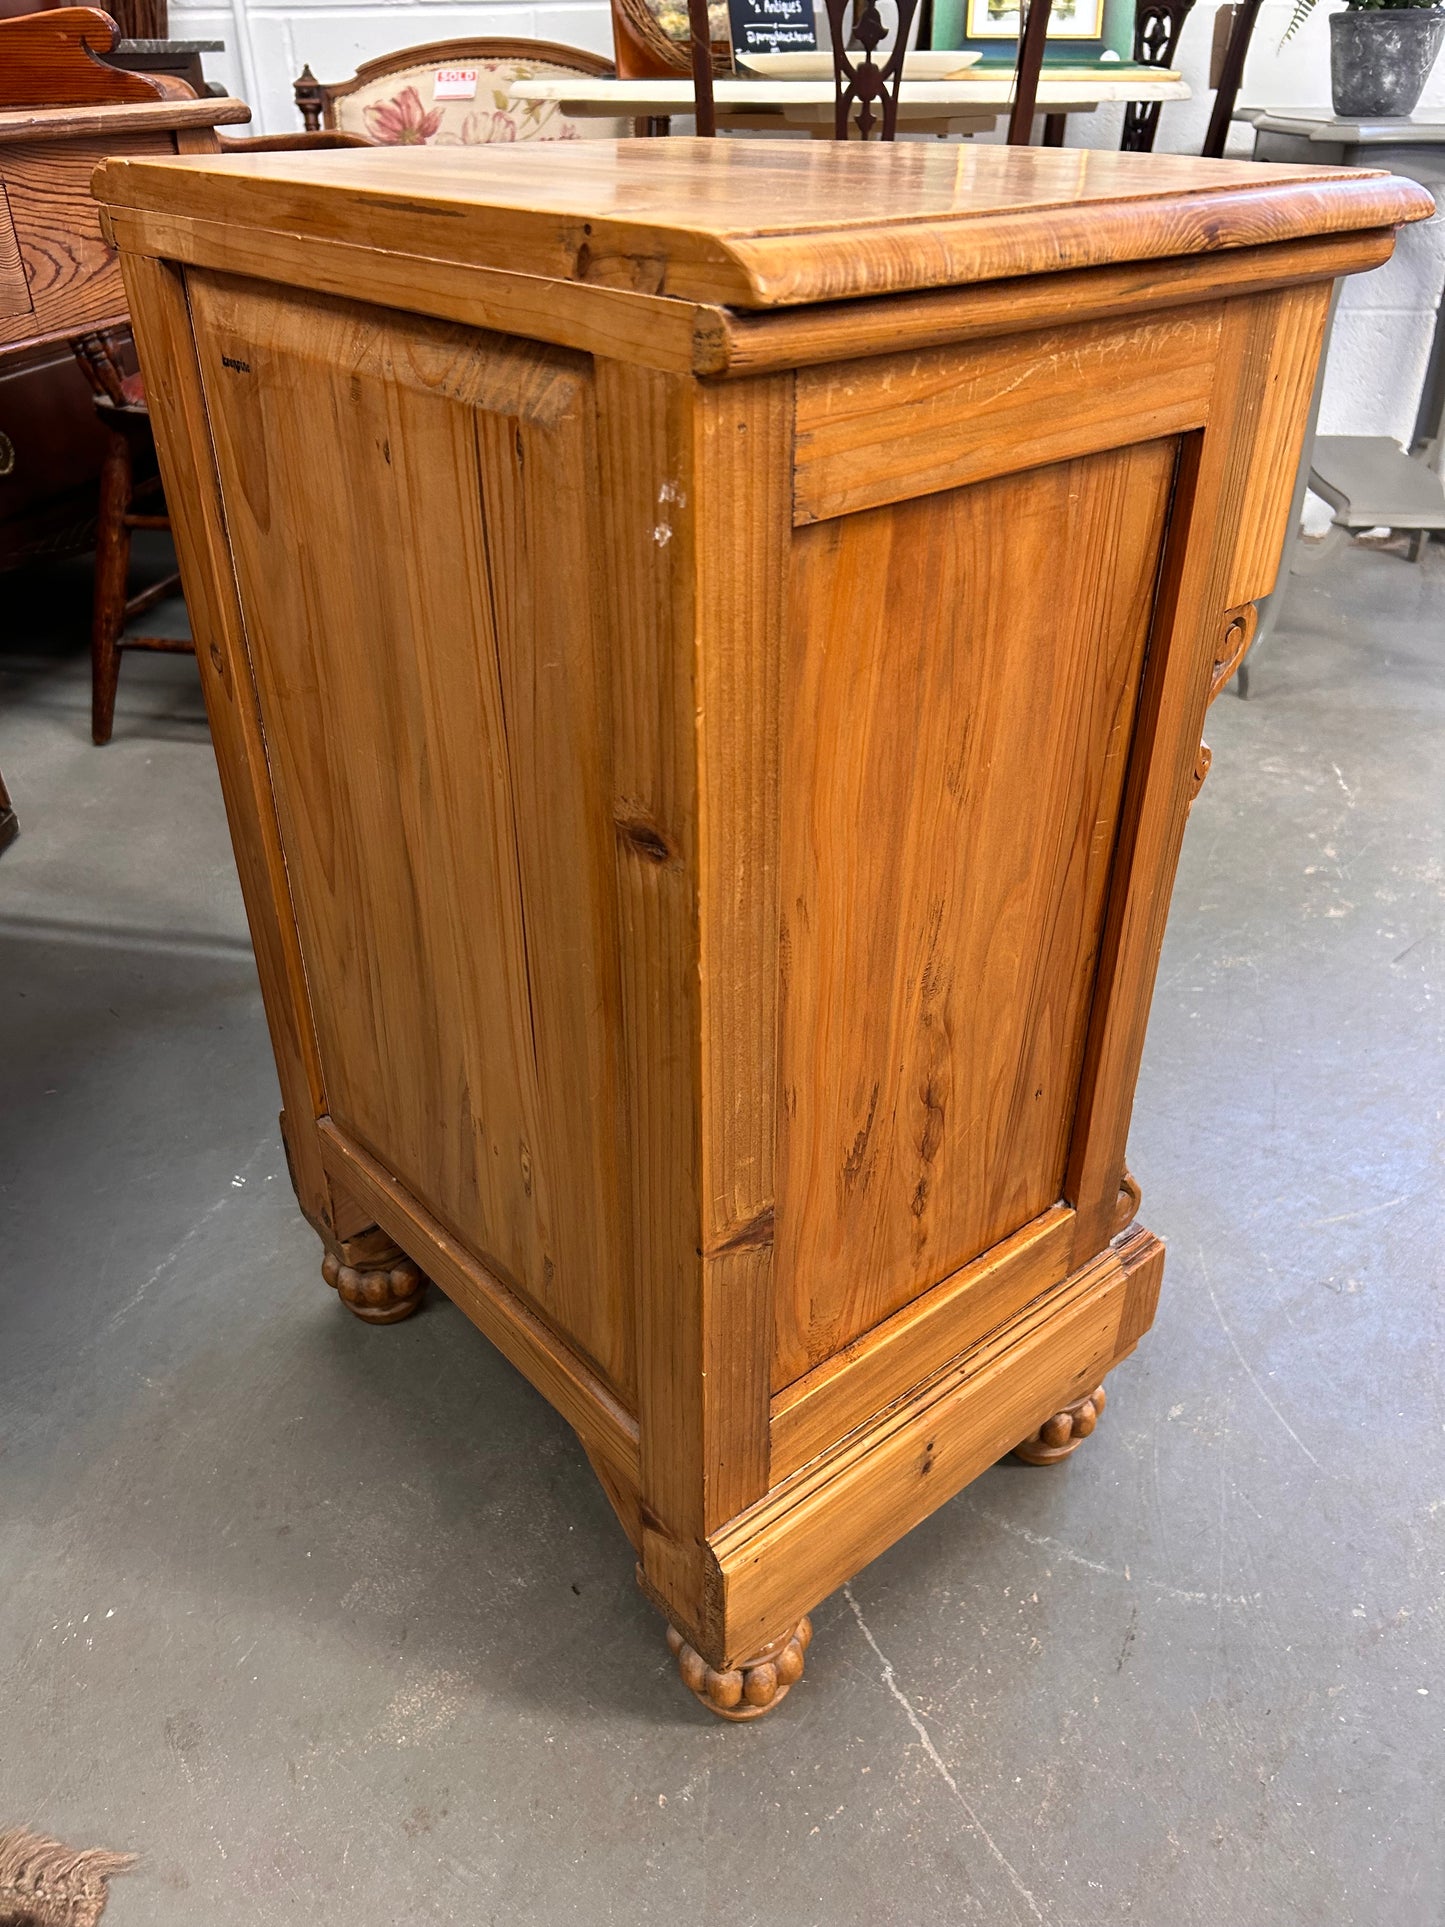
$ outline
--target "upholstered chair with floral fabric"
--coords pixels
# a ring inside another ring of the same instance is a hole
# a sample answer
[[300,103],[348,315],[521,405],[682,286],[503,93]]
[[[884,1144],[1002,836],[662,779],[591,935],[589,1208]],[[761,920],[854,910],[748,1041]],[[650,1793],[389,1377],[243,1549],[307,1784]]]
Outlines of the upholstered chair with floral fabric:
[[[634,131],[631,119],[568,118],[556,103],[520,100],[511,89],[519,78],[570,73],[607,77],[615,71],[610,61],[578,49],[537,41],[475,38],[410,47],[362,64],[351,79],[331,84],[317,82],[308,65],[295,84],[295,99],[307,130],[335,129],[380,145],[476,145],[495,141],[546,140],[628,136]],[[475,72],[475,92],[466,92]]]

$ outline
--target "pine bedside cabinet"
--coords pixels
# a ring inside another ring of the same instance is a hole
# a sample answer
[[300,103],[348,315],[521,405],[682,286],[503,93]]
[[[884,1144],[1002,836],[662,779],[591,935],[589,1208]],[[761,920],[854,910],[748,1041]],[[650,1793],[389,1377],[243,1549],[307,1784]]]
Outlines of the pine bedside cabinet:
[[689,1688],[731,1720],[774,1707],[802,1672],[810,1608],[1006,1452],[1056,1462],[1093,1430],[1105,1376],[1151,1325],[1164,1259],[1125,1163],[1127,1127],[1170,890],[1190,803],[1208,766],[1204,712],[1249,645],[1253,600],[1271,589],[1334,277],[1385,261],[1397,226],[1432,211],[1423,189],[1381,174],[1071,150],[679,140],[106,162],[95,186],[122,255],[281,1082],[293,1182],[343,1303],[377,1325],[408,1315],[432,1279],[574,1427],[627,1532]]

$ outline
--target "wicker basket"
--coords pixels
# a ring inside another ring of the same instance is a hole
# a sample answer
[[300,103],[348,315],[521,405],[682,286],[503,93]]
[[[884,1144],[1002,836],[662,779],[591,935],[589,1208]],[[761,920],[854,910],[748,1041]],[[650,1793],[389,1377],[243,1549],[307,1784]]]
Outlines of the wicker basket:
[[[691,62],[686,3],[679,5],[676,0],[611,0],[617,71],[624,78],[665,77],[690,70]],[[710,0],[710,22],[714,36],[712,43],[712,62],[714,74],[729,74],[734,70],[726,3]],[[680,22],[680,35],[668,30]]]

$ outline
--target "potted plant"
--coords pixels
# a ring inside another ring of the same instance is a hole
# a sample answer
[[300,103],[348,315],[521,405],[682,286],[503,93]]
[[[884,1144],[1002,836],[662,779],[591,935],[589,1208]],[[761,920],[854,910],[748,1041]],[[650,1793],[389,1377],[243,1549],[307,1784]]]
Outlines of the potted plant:
[[[1347,0],[1346,8],[1330,17],[1332,98],[1336,114],[1342,118],[1408,117],[1416,105],[1445,38],[1445,9],[1434,0]],[[1316,0],[1297,0],[1285,38],[1289,38],[1312,10]]]

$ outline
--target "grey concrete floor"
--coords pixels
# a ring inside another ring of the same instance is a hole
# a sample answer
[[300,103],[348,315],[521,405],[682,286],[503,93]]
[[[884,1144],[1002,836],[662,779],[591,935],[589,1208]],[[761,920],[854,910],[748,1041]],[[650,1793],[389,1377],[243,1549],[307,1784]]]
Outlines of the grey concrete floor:
[[819,1609],[808,1676],[779,1714],[747,1729],[715,1724],[682,1692],[609,1510],[568,1430],[444,1300],[394,1330],[367,1329],[339,1309],[288,1190],[276,1129],[277,1096],[192,663],[128,661],[113,746],[88,745],[81,570],[6,597],[8,646],[0,653],[0,755],[23,825],[0,875],[0,1818],[144,1855],[115,1892],[106,1925],[697,1922],[719,1927],[964,1923],[1438,1927],[1444,1917],[1445,1400],[1441,1386],[1445,914],[1445,552],[1419,565],[1353,548],[1301,579],[1246,702],[1222,698],[1209,723],[1215,762],[1189,831],[1134,1125],[1131,1161],[1170,1253],[1157,1328],[1113,1380],[1107,1419],[1064,1469],[995,1468]]

